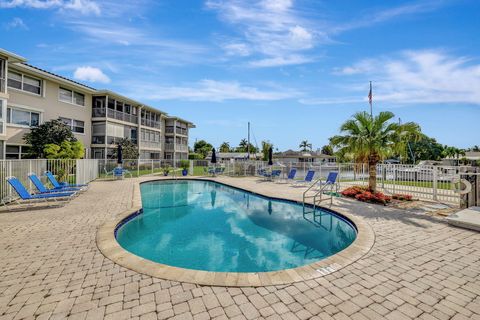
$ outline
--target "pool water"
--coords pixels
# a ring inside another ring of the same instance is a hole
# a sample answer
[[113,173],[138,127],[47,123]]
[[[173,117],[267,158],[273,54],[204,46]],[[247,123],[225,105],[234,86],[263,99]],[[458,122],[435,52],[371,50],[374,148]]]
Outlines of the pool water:
[[187,180],[150,182],[141,184],[141,193],[143,212],[117,228],[116,239],[122,247],[131,253],[156,262],[182,268],[222,272],[262,272],[293,268],[312,263],[337,253],[351,244],[356,237],[356,230],[353,225],[343,218],[331,212],[319,210],[314,215],[311,208],[307,208],[310,212],[303,215],[303,206],[293,202],[271,199],[211,181]]

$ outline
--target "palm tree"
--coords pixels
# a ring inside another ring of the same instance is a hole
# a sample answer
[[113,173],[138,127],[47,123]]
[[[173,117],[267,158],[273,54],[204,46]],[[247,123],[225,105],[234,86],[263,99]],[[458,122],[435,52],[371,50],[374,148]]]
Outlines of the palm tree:
[[230,147],[229,142],[224,142],[220,145],[219,150],[219,152],[230,152],[231,148]]
[[299,148],[302,150],[300,151],[304,151],[304,152],[308,150],[309,148],[311,151],[312,147],[312,144],[307,141],[309,140],[304,140],[300,143]]
[[352,154],[355,160],[368,163],[369,179],[369,189],[374,192],[376,191],[376,165],[384,158],[393,154],[397,154],[404,146],[403,137],[409,135],[420,135],[420,127],[415,123],[411,122],[400,124],[390,121],[395,115],[390,112],[381,112],[376,116],[372,116],[366,112],[357,112],[352,119],[348,120],[341,126],[340,131],[345,134],[332,137],[330,141],[334,146],[339,148],[339,151],[345,154]]
[[239,144],[238,149],[239,152],[247,152],[248,142],[246,139],[242,139]]

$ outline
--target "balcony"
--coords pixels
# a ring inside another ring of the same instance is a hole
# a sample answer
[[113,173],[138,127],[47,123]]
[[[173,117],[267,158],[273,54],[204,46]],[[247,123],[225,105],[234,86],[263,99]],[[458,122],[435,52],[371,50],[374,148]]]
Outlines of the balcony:
[[184,152],[188,152],[188,146],[183,144],[166,143],[165,146],[165,151],[169,151]]
[[174,132],[174,127],[166,127],[165,129],[165,133],[168,134],[173,134]]
[[104,144],[105,142],[105,136],[92,136],[92,144]]
[[147,126],[152,128],[161,129],[161,122],[148,119],[143,119],[142,117],[141,122],[141,123],[143,126]]
[[188,130],[184,128],[179,128],[177,126],[176,130],[176,133],[179,134],[184,135],[188,135]]
[[141,141],[141,148],[148,148],[161,149],[161,142],[142,141]]
[[93,118],[98,117],[106,117],[106,113],[109,119],[110,118],[111,118],[131,123],[136,124],[138,123],[138,118],[136,115],[132,115],[115,110],[103,108],[93,108],[92,111],[92,116]]
[[6,90],[5,79],[0,79],[0,93],[6,93]]

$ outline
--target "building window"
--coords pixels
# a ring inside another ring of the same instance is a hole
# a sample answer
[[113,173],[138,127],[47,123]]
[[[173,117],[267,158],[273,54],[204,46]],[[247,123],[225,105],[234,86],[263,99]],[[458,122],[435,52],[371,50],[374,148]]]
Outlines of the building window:
[[60,87],[59,90],[59,99],[60,101],[74,104],[82,106],[86,105],[85,104],[85,95],[81,93]]
[[10,145],[6,145],[6,148],[5,159],[27,159],[31,158],[31,147],[29,146]]
[[77,133],[84,133],[84,121],[60,117],[59,120],[71,128],[72,132]]
[[18,125],[27,126],[38,126],[40,122],[40,113],[36,112],[8,107],[7,110],[7,123]]
[[9,71],[8,74],[8,87],[17,89],[29,92],[37,95],[41,95],[42,91],[42,80],[31,77],[17,72]]

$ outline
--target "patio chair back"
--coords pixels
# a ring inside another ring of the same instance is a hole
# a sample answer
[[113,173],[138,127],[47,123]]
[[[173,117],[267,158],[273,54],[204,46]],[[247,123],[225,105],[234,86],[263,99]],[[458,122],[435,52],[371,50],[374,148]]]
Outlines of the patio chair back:
[[287,177],[288,180],[293,180],[295,177],[297,170],[298,169],[292,168],[289,173]]
[[123,176],[124,172],[123,168],[119,167],[116,167],[115,169],[114,167],[113,174],[115,177],[119,177]]
[[35,173],[30,173],[28,176],[29,178],[35,186],[40,193],[48,193],[49,191],[44,185]]
[[309,170],[306,175],[304,181],[306,182],[310,182],[312,181],[315,174],[315,171],[311,170]]
[[33,198],[32,197],[28,191],[19,180],[15,177],[8,177],[7,180],[8,182],[14,189],[20,197],[20,198],[24,200]]
[[45,174],[48,179],[53,186],[53,187],[57,189],[62,187],[61,186],[54,176],[50,171],[46,171]]
[[281,170],[272,170],[272,177],[279,177],[281,174]]
[[326,180],[326,184],[334,184],[336,183],[337,175],[338,177],[338,172],[334,171],[329,173]]

